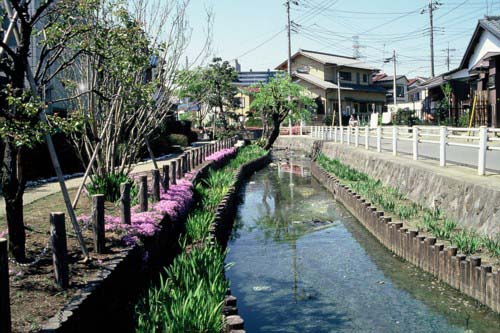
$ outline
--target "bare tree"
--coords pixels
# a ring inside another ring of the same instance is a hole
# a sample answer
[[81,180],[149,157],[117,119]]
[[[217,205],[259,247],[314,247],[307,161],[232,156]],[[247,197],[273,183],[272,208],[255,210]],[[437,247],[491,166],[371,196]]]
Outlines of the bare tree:
[[[81,41],[86,47],[85,56],[67,74],[66,86],[72,88],[72,95],[78,96],[74,104],[74,113],[82,116],[87,120],[83,135],[74,135],[73,140],[80,153],[82,161],[88,162],[97,146],[97,156],[91,172],[103,177],[111,173],[129,173],[131,165],[137,158],[147,139],[171,116],[176,96],[178,68],[191,36],[186,11],[190,1],[170,0],[141,0],[131,1],[128,8],[120,1],[108,0],[88,18],[92,23],[93,28]],[[208,49],[208,41],[201,53],[205,53]]]

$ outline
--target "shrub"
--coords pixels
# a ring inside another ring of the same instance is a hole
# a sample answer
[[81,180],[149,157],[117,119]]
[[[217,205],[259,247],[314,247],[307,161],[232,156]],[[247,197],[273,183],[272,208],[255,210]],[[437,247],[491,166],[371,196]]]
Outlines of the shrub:
[[189,145],[189,141],[187,136],[186,135],[178,134],[170,134],[169,137],[169,141],[171,145],[178,145],[182,147],[186,147]]
[[123,183],[128,182],[132,183],[131,194],[131,198],[133,198],[137,195],[138,191],[137,187],[127,175],[123,173],[112,173],[104,176],[104,177],[96,175],[90,177],[91,183],[85,187],[90,195],[101,194],[105,194],[105,200],[111,202],[115,202],[119,200],[120,196],[120,185]]
[[399,109],[396,114],[394,118],[394,123],[397,125],[411,126],[415,125],[415,122],[418,118],[414,116],[416,115],[414,110],[409,110]]

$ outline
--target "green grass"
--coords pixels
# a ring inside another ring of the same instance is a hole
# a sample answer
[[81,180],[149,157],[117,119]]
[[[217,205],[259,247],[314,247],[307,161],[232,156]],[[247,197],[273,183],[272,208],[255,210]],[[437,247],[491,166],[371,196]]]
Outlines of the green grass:
[[136,332],[222,332],[223,326],[221,310],[228,283],[224,277],[224,271],[227,267],[224,263],[225,254],[218,246],[212,247],[205,242],[209,235],[209,229],[214,220],[217,207],[229,189],[234,183],[235,170],[241,165],[262,156],[266,153],[263,149],[254,145],[241,148],[235,158],[225,167],[216,171],[210,170],[207,179],[200,181],[195,187],[196,194],[200,199],[198,205],[188,217],[186,223],[186,233],[183,237],[183,253],[175,259],[171,266],[166,271],[165,278],[161,277],[160,285],[149,289],[148,294],[136,308],[137,322]]
[[456,246],[461,253],[468,255],[478,252],[481,249],[485,249],[494,257],[500,257],[500,240],[497,238],[479,237],[476,233],[469,230],[457,230],[457,223],[454,221],[445,217],[439,209],[427,209],[409,200],[395,189],[372,179],[367,175],[345,165],[336,159],[331,159],[322,154],[318,154],[317,163],[327,171],[337,177],[342,184],[346,185],[378,207],[389,213],[393,213],[401,219],[407,221],[416,221],[419,228],[442,240],[449,241]]

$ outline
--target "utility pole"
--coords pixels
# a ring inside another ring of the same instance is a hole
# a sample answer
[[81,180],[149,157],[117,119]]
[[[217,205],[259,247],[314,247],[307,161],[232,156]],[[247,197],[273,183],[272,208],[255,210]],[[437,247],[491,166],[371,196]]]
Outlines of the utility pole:
[[434,45],[433,16],[433,0],[430,0],[429,6],[430,22],[430,42],[431,62],[431,77],[435,77],[434,60]]
[[337,67],[337,77],[338,95],[338,106],[339,122],[339,126],[342,127],[342,121],[341,104],[341,93],[340,80],[340,76],[339,67]]
[[447,63],[447,70],[450,71],[450,62],[451,64],[450,56],[450,52],[454,52],[457,50],[455,49],[450,49],[449,43],[448,42],[448,46],[447,48],[442,50],[443,52],[447,52],[446,65]]
[[393,50],[393,64],[394,68],[393,81],[393,86],[394,94],[393,92],[394,100],[394,104],[395,110],[397,113],[398,108],[397,107],[397,85],[396,83],[397,79],[396,56],[396,52],[397,51]]
[[397,113],[397,83],[396,85],[397,77],[397,65],[396,52],[397,51],[393,50],[393,56],[390,58],[386,58],[384,61],[384,63],[393,62],[393,73],[394,71],[393,78],[393,103],[396,111]]
[[290,7],[290,0],[287,0],[285,4],[287,13],[287,27],[288,47],[288,60],[287,64],[288,74],[291,78],[292,73],[291,64],[291,26]]
[[424,9],[421,11],[421,15],[422,14],[428,11],[429,15],[430,23],[430,50],[431,54],[430,58],[431,66],[431,77],[435,77],[434,62],[434,34],[433,15],[433,11],[438,9],[438,7],[442,5],[439,1],[435,0],[429,0],[429,2],[428,9]]
[[[287,14],[287,26],[288,48],[288,57],[287,66],[288,74],[291,80],[292,74],[292,62],[291,57],[292,59],[291,42],[291,23],[292,23],[290,15],[290,9],[291,3],[295,5],[299,5],[298,0],[287,0],[285,3],[286,10]],[[289,116],[289,124],[290,136],[292,133],[292,128],[291,119]],[[288,96],[288,99],[291,100],[291,96]]]

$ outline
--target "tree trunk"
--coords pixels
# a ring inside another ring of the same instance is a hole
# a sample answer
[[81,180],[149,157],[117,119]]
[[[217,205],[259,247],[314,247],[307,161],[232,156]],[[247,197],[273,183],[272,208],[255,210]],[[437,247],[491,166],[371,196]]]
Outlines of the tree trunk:
[[273,116],[273,127],[269,136],[267,140],[266,144],[264,148],[265,150],[269,150],[273,147],[272,146],[278,137],[280,132],[280,122],[278,118]]
[[15,145],[12,138],[7,137],[5,140],[5,145],[3,161],[2,176],[2,187],[3,195],[5,200],[6,214],[9,236],[9,252],[17,261],[21,261],[25,260],[25,242],[26,238],[23,219],[23,203],[24,183],[22,175],[22,170],[20,161],[21,153]]

